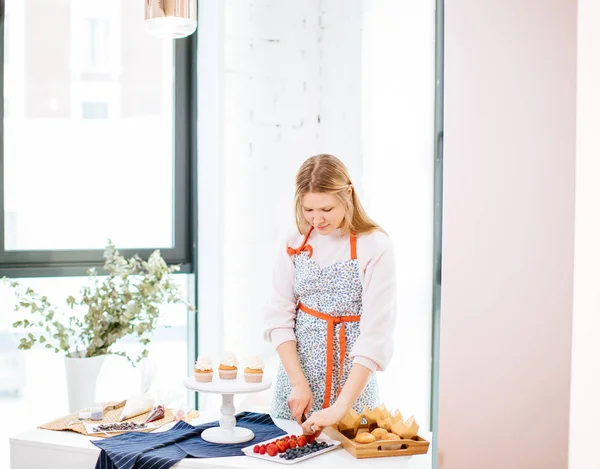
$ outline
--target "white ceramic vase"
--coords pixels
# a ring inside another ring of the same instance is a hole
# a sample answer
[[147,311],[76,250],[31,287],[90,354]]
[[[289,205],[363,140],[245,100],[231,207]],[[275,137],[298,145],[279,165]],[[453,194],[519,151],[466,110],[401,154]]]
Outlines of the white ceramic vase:
[[99,373],[106,355],[99,355],[101,356],[89,357],[65,356],[65,366],[67,386],[68,407],[70,413],[74,413],[84,408],[89,407],[95,402],[96,384]]

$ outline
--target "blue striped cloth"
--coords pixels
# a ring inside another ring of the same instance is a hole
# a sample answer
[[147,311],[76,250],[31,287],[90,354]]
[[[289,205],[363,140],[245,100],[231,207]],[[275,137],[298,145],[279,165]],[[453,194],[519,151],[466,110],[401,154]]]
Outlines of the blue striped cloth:
[[213,422],[194,427],[180,420],[175,426],[166,432],[156,433],[147,433],[131,432],[105,439],[91,442],[102,449],[96,464],[96,469],[167,469],[186,457],[203,458],[211,458],[243,455],[242,448],[269,439],[284,435],[286,432],[276,426],[269,415],[249,412],[244,412],[236,415],[237,425],[252,430],[255,435],[254,439],[248,442],[236,444],[216,444],[205,441],[200,436],[203,430],[220,425],[218,421]]

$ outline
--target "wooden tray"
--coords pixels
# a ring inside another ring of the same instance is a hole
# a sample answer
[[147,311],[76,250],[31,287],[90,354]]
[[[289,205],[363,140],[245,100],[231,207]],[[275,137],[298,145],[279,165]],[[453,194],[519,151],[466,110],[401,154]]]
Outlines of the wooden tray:
[[[327,427],[323,430],[330,438],[335,439],[341,442],[343,448],[358,459],[368,458],[398,456],[403,456],[421,454],[427,454],[430,443],[417,435],[414,439],[388,440],[382,440],[371,443],[364,444],[356,443],[353,439],[349,439],[337,430],[337,425],[331,427]],[[365,426],[360,426],[357,434],[369,431]]]

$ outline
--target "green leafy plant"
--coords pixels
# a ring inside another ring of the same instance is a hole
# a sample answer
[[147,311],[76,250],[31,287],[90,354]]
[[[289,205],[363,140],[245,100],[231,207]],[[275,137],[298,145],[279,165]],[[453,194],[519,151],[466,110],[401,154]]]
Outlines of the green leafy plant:
[[[21,339],[18,349],[29,350],[37,343],[42,344],[48,349],[74,357],[91,357],[106,354],[114,354],[126,357],[133,365],[148,355],[147,345],[151,342],[151,334],[156,328],[161,305],[167,304],[185,304],[191,310],[195,309],[182,298],[178,286],[173,280],[171,274],[179,270],[179,266],[174,265],[168,266],[158,250],[154,251],[146,262],[136,255],[127,260],[122,256],[110,240],[104,252],[106,276],[100,276],[94,268],[88,271],[89,285],[82,287],[78,300],[72,296],[66,298],[67,315],[56,314],[59,310],[51,304],[47,298],[13,280],[3,279],[13,290],[17,299],[15,310],[27,314],[27,318],[14,322],[12,327],[32,330]],[[116,350],[114,345],[125,336],[134,336],[143,348],[135,360],[125,352]]]

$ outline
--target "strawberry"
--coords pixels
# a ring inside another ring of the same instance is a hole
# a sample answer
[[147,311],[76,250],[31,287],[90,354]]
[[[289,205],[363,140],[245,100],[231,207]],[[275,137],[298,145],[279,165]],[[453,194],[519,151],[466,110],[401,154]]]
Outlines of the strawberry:
[[267,453],[268,455],[273,457],[277,455],[279,451],[277,445],[273,444],[269,444],[267,447]]
[[281,440],[279,441],[278,441],[276,445],[279,451],[279,452],[284,453],[288,448],[287,449],[287,444],[285,441]]
[[297,439],[297,436],[293,434],[289,437],[292,439]]
[[307,442],[310,443],[314,442],[315,438],[315,436],[313,435],[309,435],[305,438],[307,438]]
[[299,447],[303,447],[307,444],[307,440],[306,436],[302,435],[297,439],[297,444]]
[[258,454],[260,450],[260,446],[259,445],[255,445],[253,449],[253,453],[257,453]]
[[265,448],[261,446],[259,450],[259,454],[262,455],[264,455],[266,453],[266,449]]
[[291,438],[288,442],[288,445],[290,449],[293,449],[297,447],[297,445],[296,440],[292,439]]

